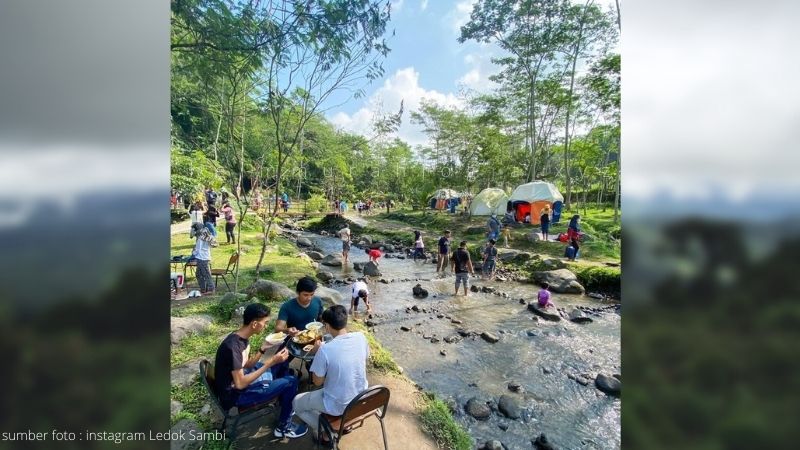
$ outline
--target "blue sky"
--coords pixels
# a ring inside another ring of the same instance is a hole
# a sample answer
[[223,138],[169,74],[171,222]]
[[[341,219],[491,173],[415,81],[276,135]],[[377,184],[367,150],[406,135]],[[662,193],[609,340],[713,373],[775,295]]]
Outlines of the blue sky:
[[369,136],[372,118],[378,109],[390,114],[397,111],[402,99],[405,109],[402,126],[397,136],[413,145],[425,144],[425,135],[409,122],[410,112],[418,108],[423,97],[451,107],[463,104],[458,92],[467,89],[487,92],[493,85],[487,77],[495,71],[489,59],[499,52],[495,45],[481,45],[474,42],[458,44],[459,28],[468,21],[474,0],[394,0],[388,35],[394,29],[395,35],[389,39],[389,45],[392,50],[384,62],[385,75],[382,80],[377,80],[365,88],[366,97],[351,100],[326,112],[328,119],[338,127]]

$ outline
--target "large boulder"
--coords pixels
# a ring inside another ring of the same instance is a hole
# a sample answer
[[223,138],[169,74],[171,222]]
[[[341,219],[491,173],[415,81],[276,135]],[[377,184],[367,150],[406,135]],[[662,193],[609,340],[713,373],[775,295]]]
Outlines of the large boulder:
[[360,242],[364,242],[365,244],[370,245],[373,243],[373,240],[371,236],[367,235],[362,235],[360,239]]
[[324,257],[320,262],[322,265],[334,267],[342,267],[342,254],[329,254]]
[[497,257],[499,261],[505,262],[509,262],[513,260],[520,252],[521,251],[515,250],[503,250],[498,253]]
[[325,308],[338,304],[341,304],[344,297],[338,291],[322,286],[318,286],[314,294],[319,297],[322,301]]
[[595,386],[600,390],[610,396],[619,397],[621,393],[621,381],[611,376],[608,376],[604,374],[598,374],[595,379]]
[[502,395],[499,400],[498,405],[498,410],[507,417],[511,419],[520,419],[520,409],[519,405],[517,401],[514,397],[507,395]]
[[334,276],[331,272],[325,271],[319,271],[316,275],[316,277],[320,280],[324,282],[328,282],[334,278]]
[[575,308],[569,314],[569,318],[571,322],[578,323],[589,323],[593,321],[592,319],[585,314],[582,310]]
[[314,250],[306,252],[306,253],[311,259],[315,261],[319,261],[323,259],[325,255],[322,253],[318,251],[312,251]]
[[258,279],[245,290],[248,300],[255,297],[265,302],[273,302],[285,300],[294,297],[295,295],[294,291],[282,284],[268,280]]
[[545,308],[540,308],[537,301],[533,301],[535,302],[528,303],[527,309],[532,312],[538,316],[550,321],[560,321],[561,317],[555,307]]
[[199,376],[199,363],[201,359],[196,359],[171,370],[170,376],[171,386],[183,388],[189,387]]
[[240,304],[247,301],[247,295],[242,293],[238,293],[228,292],[220,299],[220,304],[224,305],[233,304]]
[[551,291],[559,293],[576,294],[583,294],[585,291],[584,287],[578,282],[577,277],[574,273],[567,269],[556,269],[558,270],[537,271],[533,273],[533,281],[539,284],[546,282],[549,284]]
[[170,450],[196,450],[202,448],[204,443],[203,436],[203,431],[195,421],[188,419],[182,419],[169,429],[171,436],[182,436],[182,439],[174,439],[170,441]]
[[299,237],[296,242],[297,245],[303,247],[312,247],[313,243],[307,238],[303,237]]
[[481,420],[487,420],[491,414],[491,410],[485,402],[478,399],[472,396],[467,402],[465,406],[465,411],[470,415],[476,419]]
[[363,270],[363,274],[367,276],[382,276],[382,274],[375,263],[371,261],[369,261],[364,265]]
[[554,258],[546,258],[541,261],[541,265],[544,269],[549,270],[562,269],[566,268],[566,264],[562,260]]
[[520,264],[530,260],[534,257],[533,256],[532,254],[528,252],[519,252],[512,258],[512,262],[516,263],[520,263]]
[[396,249],[394,245],[390,244],[384,244],[383,247],[384,251],[387,252],[395,252]]
[[191,334],[198,334],[206,332],[212,326],[212,317],[205,315],[199,315],[201,316],[179,317],[171,317],[171,340],[172,344],[178,344],[182,339]]

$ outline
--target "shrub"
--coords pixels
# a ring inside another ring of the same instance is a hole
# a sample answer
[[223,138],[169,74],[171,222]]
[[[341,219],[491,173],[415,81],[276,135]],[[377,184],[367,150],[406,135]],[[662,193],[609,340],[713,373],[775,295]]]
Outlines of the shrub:
[[621,272],[619,267],[612,267],[590,266],[577,271],[576,274],[580,283],[588,290],[598,291],[618,295],[621,289]]
[[323,196],[319,194],[313,194],[307,201],[307,208],[309,212],[323,212],[327,209],[328,205],[327,199]]

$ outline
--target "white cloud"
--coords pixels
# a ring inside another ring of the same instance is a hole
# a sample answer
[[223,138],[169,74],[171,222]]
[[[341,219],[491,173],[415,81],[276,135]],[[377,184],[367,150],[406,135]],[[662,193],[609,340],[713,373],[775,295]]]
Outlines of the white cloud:
[[481,92],[486,92],[497,86],[495,82],[489,81],[489,77],[498,71],[498,67],[491,63],[491,58],[496,56],[499,52],[495,45],[481,44],[475,53],[469,53],[464,57],[464,61],[470,69],[457,80],[457,84]]
[[474,5],[478,0],[460,0],[448,13],[443,16],[443,20],[453,33],[460,34],[460,28],[468,22]]
[[404,2],[404,0],[393,0],[391,3],[391,9],[392,13],[398,13],[402,9]]
[[428,0],[422,0],[421,2],[420,9],[423,11],[425,11],[428,5]]
[[419,109],[423,99],[434,101],[441,105],[453,107],[463,107],[463,101],[451,93],[442,93],[435,90],[428,90],[419,85],[419,74],[414,67],[407,67],[396,71],[392,76],[384,81],[383,85],[366,100],[365,105],[353,114],[341,112],[336,113],[328,118],[333,124],[345,130],[367,136],[372,136],[371,127],[375,112],[382,109],[384,113],[397,113],[402,100],[404,105],[404,111],[402,123],[396,136],[413,146],[427,143],[427,137],[422,131],[420,127],[410,122],[410,113]]

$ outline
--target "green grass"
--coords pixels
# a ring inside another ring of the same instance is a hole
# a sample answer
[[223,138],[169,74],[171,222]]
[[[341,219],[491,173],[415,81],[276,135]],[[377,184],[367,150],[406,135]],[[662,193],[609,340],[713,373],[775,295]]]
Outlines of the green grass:
[[348,328],[352,331],[359,331],[363,332],[367,339],[370,350],[370,361],[373,367],[378,370],[385,373],[390,373],[399,375],[401,372],[399,367],[394,360],[390,352],[383,347],[367,329],[362,323],[356,322],[348,322]]
[[455,421],[447,405],[442,401],[429,394],[431,398],[426,398],[422,406],[421,421],[425,430],[433,437],[439,447],[456,450],[469,450],[473,448],[472,440],[466,430]]

